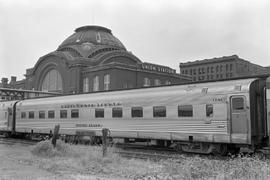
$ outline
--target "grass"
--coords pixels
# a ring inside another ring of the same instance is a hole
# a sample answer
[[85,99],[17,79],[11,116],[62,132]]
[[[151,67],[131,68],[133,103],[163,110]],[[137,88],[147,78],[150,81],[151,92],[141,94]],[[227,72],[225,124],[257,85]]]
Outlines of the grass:
[[31,151],[32,153],[32,154],[43,157],[48,157],[65,156],[74,155],[78,155],[74,149],[70,145],[65,143],[62,141],[57,141],[56,147],[54,148],[51,142],[52,141],[47,140],[46,141],[42,141],[36,144]]
[[164,162],[163,164],[167,172],[170,174],[178,175],[178,179],[270,179],[270,160],[262,158],[258,156],[250,157],[243,157],[227,158],[224,160],[196,156],[194,157],[186,157],[180,162],[176,160],[172,160]]
[[136,179],[134,180],[145,179],[175,180],[182,179],[253,179],[270,179],[270,161],[269,159],[259,155],[251,157],[240,157],[226,158],[222,159],[210,156],[186,155],[180,155],[176,158],[157,162],[134,159],[126,159],[121,157],[114,151],[118,151],[113,148],[108,148],[108,156],[103,158],[102,155],[102,147],[90,146],[72,145],[66,144],[62,141],[58,141],[55,150],[49,141],[45,141],[39,143],[32,148],[32,153],[35,157],[33,163],[44,169],[55,173],[62,174],[99,175],[116,179]]

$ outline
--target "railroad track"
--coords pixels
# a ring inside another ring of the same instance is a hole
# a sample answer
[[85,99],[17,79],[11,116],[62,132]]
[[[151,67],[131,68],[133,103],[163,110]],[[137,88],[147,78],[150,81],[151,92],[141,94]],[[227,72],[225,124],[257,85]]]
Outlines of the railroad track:
[[156,153],[152,154],[154,153],[144,152],[140,152],[124,151],[120,151],[116,152],[121,156],[129,159],[138,159],[147,160],[158,161],[162,159],[169,159],[174,157],[172,155],[168,155]]
[[38,142],[36,141],[22,139],[6,138],[0,137],[0,144],[12,145],[16,144],[25,145],[34,145]]
[[117,144],[114,146],[120,150],[115,152],[120,155],[120,156],[128,158],[133,158],[146,160],[150,159],[151,160],[158,161],[162,159],[179,158],[180,158],[180,154],[174,150],[170,148],[166,148],[151,146],[140,145],[128,144]]
[[134,151],[140,151],[142,150],[146,152],[158,153],[160,154],[164,153],[165,154],[179,154],[175,149],[166,147],[150,146],[145,145],[129,144],[115,144],[114,146],[121,149]]
[[202,158],[213,159],[224,159],[231,158],[231,156],[216,156],[204,154],[185,153],[185,152],[180,153],[175,150],[176,149],[171,148],[159,147],[155,146],[151,146],[132,144],[115,144],[114,146],[119,149],[119,155],[128,158],[146,159],[150,159],[156,161],[164,159],[176,159],[180,160],[184,157],[193,157],[194,155],[198,156]]

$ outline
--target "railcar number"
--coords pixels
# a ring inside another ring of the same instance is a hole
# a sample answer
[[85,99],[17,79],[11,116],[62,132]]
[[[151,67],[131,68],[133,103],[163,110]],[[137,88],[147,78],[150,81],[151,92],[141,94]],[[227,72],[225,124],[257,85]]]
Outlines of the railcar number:
[[213,98],[213,102],[225,102],[226,100],[226,98],[224,97],[215,97],[217,98]]

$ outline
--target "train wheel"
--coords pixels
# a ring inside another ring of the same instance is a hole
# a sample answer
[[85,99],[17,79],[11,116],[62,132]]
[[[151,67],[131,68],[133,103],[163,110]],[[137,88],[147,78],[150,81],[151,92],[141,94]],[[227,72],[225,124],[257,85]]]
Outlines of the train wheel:
[[183,152],[182,147],[182,145],[180,144],[175,144],[177,145],[173,148],[179,153],[182,153]]
[[7,138],[11,137],[11,133],[7,132],[6,132],[2,135],[6,138]]
[[228,147],[227,144],[219,144],[217,145],[215,150],[217,154],[223,156],[227,155],[228,151]]

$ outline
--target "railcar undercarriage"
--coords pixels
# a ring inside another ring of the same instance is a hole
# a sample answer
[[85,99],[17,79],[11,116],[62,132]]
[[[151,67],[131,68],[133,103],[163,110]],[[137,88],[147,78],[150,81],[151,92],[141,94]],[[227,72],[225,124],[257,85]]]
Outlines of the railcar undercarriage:
[[[251,154],[256,152],[260,152],[267,155],[270,155],[270,147],[257,147],[246,145],[242,145],[221,143],[199,142],[172,141],[168,140],[139,139],[133,138],[125,138],[123,137],[113,138],[109,136],[107,138],[110,145],[117,144],[117,143],[124,144],[128,144],[132,143],[137,144],[143,143],[147,146],[151,146],[166,147],[175,149],[177,152],[182,153],[209,154],[220,155],[224,156],[229,153],[234,154],[238,154],[239,152]],[[60,134],[58,138],[68,143],[77,144],[94,145],[98,145],[102,144],[102,137],[98,136],[94,133],[87,134],[83,133],[78,133],[75,135],[66,135]],[[53,135],[51,131],[47,134],[39,133],[30,132],[32,133],[21,133],[1,132],[2,137],[13,137],[18,138],[29,139],[39,141],[52,138]]]

